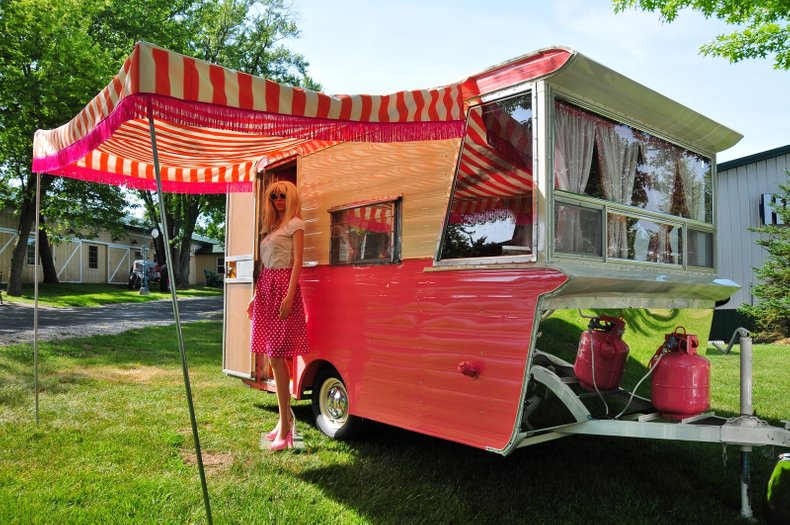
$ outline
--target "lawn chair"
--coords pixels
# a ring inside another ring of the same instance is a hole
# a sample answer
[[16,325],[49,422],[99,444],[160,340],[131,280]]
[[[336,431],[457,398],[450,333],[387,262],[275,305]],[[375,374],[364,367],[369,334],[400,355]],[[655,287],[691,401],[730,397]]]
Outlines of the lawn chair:
[[215,272],[208,270],[204,270],[204,274],[206,278],[206,286],[213,287],[223,287],[223,279]]

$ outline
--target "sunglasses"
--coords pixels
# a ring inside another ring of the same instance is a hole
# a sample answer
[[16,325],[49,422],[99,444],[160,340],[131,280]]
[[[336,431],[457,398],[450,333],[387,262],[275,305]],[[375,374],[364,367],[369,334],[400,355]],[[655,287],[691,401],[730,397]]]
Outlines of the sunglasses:
[[278,198],[281,200],[286,200],[286,194],[284,193],[278,193],[280,194],[275,193],[271,193],[270,195],[270,199],[273,201],[277,200]]

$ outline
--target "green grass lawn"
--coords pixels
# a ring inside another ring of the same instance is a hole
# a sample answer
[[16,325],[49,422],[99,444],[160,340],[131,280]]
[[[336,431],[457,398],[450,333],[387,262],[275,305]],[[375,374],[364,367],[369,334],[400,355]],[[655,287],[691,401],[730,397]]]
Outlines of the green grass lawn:
[[[680,523],[749,523],[740,519],[739,480],[740,453],[737,447],[616,438],[571,437],[522,449],[506,457],[370,422],[361,438],[347,443],[332,441],[313,428],[309,402],[296,402],[295,411],[307,444],[304,452],[269,453],[258,449],[259,436],[276,422],[275,396],[252,390],[221,372],[221,322],[202,322],[184,325],[192,388],[215,523],[297,524]],[[0,523],[204,523],[205,516],[173,326],[40,344],[40,425],[35,425],[31,345],[0,346]],[[790,385],[786,374],[788,346],[755,346],[754,403],[760,415],[774,421],[790,416]],[[707,353],[714,369],[714,407],[717,411],[738,413],[738,350],[726,356]],[[753,454],[753,505],[759,524],[766,482],[780,450],[758,451]]]
[[[126,285],[106,284],[87,284],[62,283],[55,285],[39,284],[39,304],[43,306],[60,307],[90,307],[121,303],[136,303],[171,298],[171,293],[160,293],[156,282],[149,287],[150,293],[146,295],[140,295],[139,290],[129,290]],[[188,289],[177,289],[177,297],[197,297],[221,295],[224,291],[220,288],[196,286]],[[3,293],[3,302],[34,303],[34,289],[32,284],[24,284],[21,296],[16,297]]]

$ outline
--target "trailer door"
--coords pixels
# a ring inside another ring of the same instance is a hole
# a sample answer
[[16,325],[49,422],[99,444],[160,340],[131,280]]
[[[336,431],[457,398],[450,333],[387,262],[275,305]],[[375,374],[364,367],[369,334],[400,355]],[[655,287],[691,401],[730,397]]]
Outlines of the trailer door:
[[224,299],[223,370],[226,374],[244,378],[253,378],[254,360],[250,350],[250,323],[246,311],[248,303],[253,294],[253,272],[255,261],[255,240],[256,234],[255,219],[257,215],[255,207],[255,192],[235,193],[228,193],[226,208],[226,243]]

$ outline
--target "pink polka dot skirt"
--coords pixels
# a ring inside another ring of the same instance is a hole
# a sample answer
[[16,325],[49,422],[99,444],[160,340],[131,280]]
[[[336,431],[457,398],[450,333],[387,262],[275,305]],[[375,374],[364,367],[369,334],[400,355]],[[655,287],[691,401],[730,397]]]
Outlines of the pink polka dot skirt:
[[291,268],[277,268],[275,269],[263,269],[256,285],[256,292],[253,307],[251,345],[251,352],[264,353],[271,357],[289,357],[307,354],[309,350],[306,327],[306,319],[301,289],[298,284],[291,313],[284,319],[279,318],[280,305],[287,292],[291,275]]

